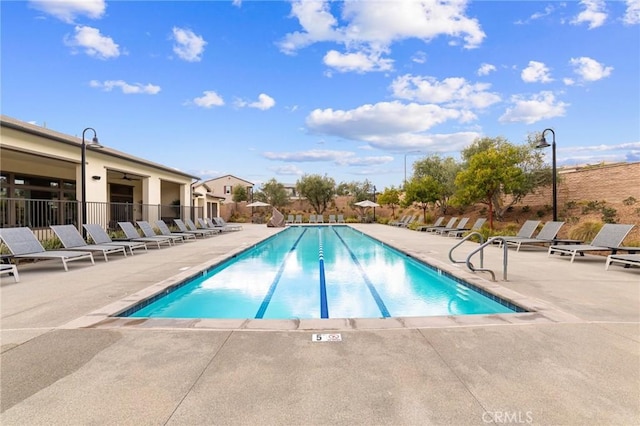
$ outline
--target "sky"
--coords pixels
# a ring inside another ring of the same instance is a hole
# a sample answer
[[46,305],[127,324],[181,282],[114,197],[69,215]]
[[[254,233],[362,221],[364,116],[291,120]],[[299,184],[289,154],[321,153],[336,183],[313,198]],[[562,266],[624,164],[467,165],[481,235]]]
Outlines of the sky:
[[1,114],[79,137],[87,126],[95,129],[101,144],[206,179],[231,174],[260,185],[270,179],[290,184],[306,174],[328,175],[338,183],[368,180],[379,188],[401,185],[416,160],[432,154],[459,159],[461,151],[479,137],[502,137],[515,144],[524,144],[529,136],[551,128],[555,134],[558,166],[640,160],[640,0],[526,1],[405,0],[377,1],[155,1],[37,0],[0,2]]

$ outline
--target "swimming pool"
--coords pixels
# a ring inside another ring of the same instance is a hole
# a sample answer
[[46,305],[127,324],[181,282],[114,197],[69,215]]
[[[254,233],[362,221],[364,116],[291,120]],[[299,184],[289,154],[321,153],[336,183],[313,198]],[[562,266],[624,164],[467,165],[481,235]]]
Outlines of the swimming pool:
[[471,285],[414,259],[348,226],[292,226],[261,243],[193,278],[173,287],[170,291],[138,304],[117,316],[153,318],[246,318],[269,319],[319,318],[367,318],[508,313],[525,311],[518,307]]

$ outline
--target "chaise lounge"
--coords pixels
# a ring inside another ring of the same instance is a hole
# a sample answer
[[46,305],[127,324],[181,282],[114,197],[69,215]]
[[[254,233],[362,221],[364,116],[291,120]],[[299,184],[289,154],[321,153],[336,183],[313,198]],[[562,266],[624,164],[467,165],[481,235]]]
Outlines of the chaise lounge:
[[122,253],[125,258],[126,256],[126,252],[125,247],[121,246],[94,244],[88,244],[74,225],[51,225],[50,227],[67,250],[99,252],[102,253],[106,263],[108,260],[108,254],[117,253]]
[[591,251],[609,251],[616,254],[619,247],[622,243],[624,239],[634,226],[631,224],[614,224],[606,223],[599,231],[590,244],[585,244],[571,245],[567,244],[563,245],[550,245],[548,252],[549,256],[554,253],[566,254],[571,255],[571,262],[573,262],[577,254],[584,256],[585,253]]
[[100,224],[84,224],[83,226],[95,244],[104,245],[123,247],[126,249],[128,248],[131,255],[133,255],[135,249],[143,249],[148,252],[147,245],[143,242],[127,241],[113,241],[102,227]]
[[4,228],[0,229],[0,237],[15,259],[58,259],[62,261],[65,271],[68,271],[67,263],[76,260],[89,259],[93,265],[95,262],[91,251],[55,250],[46,250],[28,227],[18,227],[14,228]]
[[[606,263],[605,270],[608,270],[611,263],[620,263],[625,265],[625,267],[634,266],[640,266],[640,254],[612,254],[607,257]],[[640,246],[638,249],[640,250]]]

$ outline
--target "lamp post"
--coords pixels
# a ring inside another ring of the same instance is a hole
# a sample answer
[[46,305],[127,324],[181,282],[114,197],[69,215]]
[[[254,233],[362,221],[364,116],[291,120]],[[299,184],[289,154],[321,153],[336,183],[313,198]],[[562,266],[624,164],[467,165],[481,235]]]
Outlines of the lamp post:
[[[557,221],[557,193],[556,160],[556,143],[555,134],[554,129],[548,128],[543,131],[537,144],[535,148],[546,148],[550,146],[552,147],[552,177],[553,217],[553,221]],[[545,136],[546,132],[552,132],[552,143],[551,145],[546,141]]]
[[82,135],[81,160],[81,206],[82,213],[81,220],[79,224],[79,231],[80,229],[84,236],[84,229],[82,225],[86,222],[87,215],[86,192],[86,154],[87,144],[85,141],[85,133],[90,129],[93,133],[93,137],[89,145],[93,145],[95,147],[101,147],[98,141],[97,134],[95,129],[88,127],[83,130]]
[[409,154],[416,153],[420,153],[423,151],[416,150],[414,151],[410,151],[404,154],[404,186],[406,186],[407,180],[407,157]]
[[[373,189],[373,201],[374,203],[377,202],[376,199],[376,187],[374,184]],[[373,222],[376,223],[376,219],[375,206],[373,208]]]

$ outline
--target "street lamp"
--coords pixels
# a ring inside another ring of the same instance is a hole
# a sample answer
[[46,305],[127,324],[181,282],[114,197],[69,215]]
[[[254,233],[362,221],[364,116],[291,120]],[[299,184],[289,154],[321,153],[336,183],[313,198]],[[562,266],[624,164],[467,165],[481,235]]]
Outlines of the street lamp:
[[[546,148],[550,146],[552,147],[552,180],[553,214],[553,221],[557,221],[557,189],[556,166],[556,146],[555,133],[553,129],[547,128],[541,134],[540,138],[537,143],[536,148]],[[552,143],[551,145],[546,141],[545,136],[546,132],[552,132]]]
[[422,151],[416,150],[414,151],[410,151],[404,154],[404,186],[406,186],[407,180],[407,157],[409,154],[416,153],[422,153]]
[[88,145],[85,141],[85,134],[87,130],[91,130],[93,133],[93,137],[89,144],[91,146],[98,148],[102,147],[99,143],[95,129],[88,127],[83,130],[82,135],[81,160],[81,203],[82,203],[81,207],[82,213],[81,220],[78,226],[81,231],[85,234],[82,226],[86,221],[87,214],[86,195],[86,150]]
[[[373,202],[376,203],[376,187],[374,184],[373,189]],[[376,223],[376,218],[375,209],[375,205],[373,208],[373,222]]]

